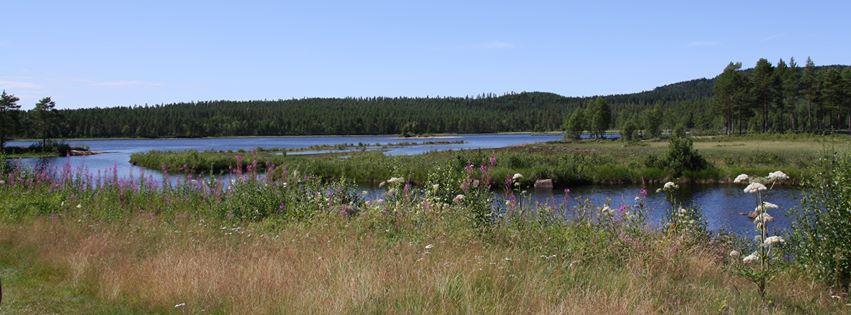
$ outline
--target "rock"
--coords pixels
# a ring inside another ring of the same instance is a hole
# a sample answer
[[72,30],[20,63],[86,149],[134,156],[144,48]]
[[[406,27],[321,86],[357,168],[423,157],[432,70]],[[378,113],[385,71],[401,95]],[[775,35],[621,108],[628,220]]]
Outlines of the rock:
[[88,156],[96,154],[96,153],[86,150],[78,150],[74,149],[76,150],[70,150],[69,153],[70,156]]
[[535,189],[553,189],[553,183],[552,179],[541,179],[535,181],[534,186]]

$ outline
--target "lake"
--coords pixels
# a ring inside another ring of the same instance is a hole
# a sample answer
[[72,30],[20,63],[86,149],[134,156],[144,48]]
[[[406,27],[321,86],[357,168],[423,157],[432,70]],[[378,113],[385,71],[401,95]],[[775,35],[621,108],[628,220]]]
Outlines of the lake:
[[[74,169],[84,169],[92,173],[112,174],[114,168],[121,177],[137,177],[142,173],[156,181],[162,181],[162,175],[157,171],[134,166],[129,163],[131,153],[153,150],[173,151],[178,150],[252,150],[256,148],[277,149],[296,149],[319,145],[357,144],[376,144],[383,145],[402,142],[463,141],[463,143],[417,145],[389,148],[384,153],[390,155],[409,155],[435,151],[496,148],[558,140],[562,137],[558,134],[472,134],[422,138],[403,138],[393,135],[338,136],[269,137],[207,138],[179,139],[119,139],[97,140],[69,140],[65,142],[73,146],[85,146],[100,154],[89,156],[61,157],[37,159],[19,159],[20,165],[31,167],[36,165],[59,168],[69,165]],[[715,231],[723,229],[741,234],[752,233],[753,226],[748,218],[740,213],[751,211],[756,206],[752,196],[742,193],[742,187],[729,185],[695,185],[682,187],[678,195],[685,204],[697,206],[703,211],[710,229]],[[584,186],[571,188],[568,203],[587,198],[599,205],[607,203],[614,209],[623,204],[631,204],[642,187],[636,186]],[[775,226],[782,228],[789,227],[789,221],[784,214],[785,210],[800,203],[801,191],[790,188],[776,188],[768,199],[782,208],[775,211]],[[649,187],[651,192],[647,199],[648,207],[653,210],[648,214],[651,220],[658,223],[664,215],[664,209],[671,207],[662,194],[654,193],[656,187]],[[533,202],[559,205],[565,201],[563,190],[550,191],[531,191],[529,199]],[[10,145],[27,146],[32,142],[14,140]],[[371,190],[371,198],[380,198],[381,191]],[[183,177],[173,175],[171,180],[175,181]]]

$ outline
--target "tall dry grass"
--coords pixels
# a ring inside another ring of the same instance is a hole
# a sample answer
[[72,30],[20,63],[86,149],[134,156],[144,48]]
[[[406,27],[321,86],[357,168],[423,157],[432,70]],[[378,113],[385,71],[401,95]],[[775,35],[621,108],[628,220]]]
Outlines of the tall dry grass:
[[[199,312],[258,313],[646,313],[675,312],[679,313],[842,312],[848,308],[831,300],[824,289],[791,271],[781,274],[769,287],[773,304],[763,306],[750,284],[723,271],[723,248],[693,247],[659,235],[627,254],[622,261],[602,258],[579,251],[543,252],[505,242],[453,234],[435,221],[416,238],[389,240],[378,231],[369,229],[367,219],[331,217],[276,229],[254,226],[239,228],[215,225],[183,216],[169,222],[150,215],[138,215],[121,222],[89,222],[83,217],[41,217],[0,227],[0,243],[12,250],[26,250],[35,253],[34,260],[64,268],[71,280],[96,284],[99,299],[144,306],[155,310]],[[187,306],[174,309],[183,302]]]

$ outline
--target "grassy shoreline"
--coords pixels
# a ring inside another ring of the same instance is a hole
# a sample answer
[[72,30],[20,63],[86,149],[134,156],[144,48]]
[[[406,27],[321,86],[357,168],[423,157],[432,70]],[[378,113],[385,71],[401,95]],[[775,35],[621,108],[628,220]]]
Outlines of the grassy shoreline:
[[616,141],[553,142],[496,149],[436,152],[413,156],[387,156],[374,152],[352,152],[306,156],[277,156],[255,151],[247,152],[194,151],[172,152],[153,151],[133,154],[130,161],[135,165],[172,172],[214,174],[226,173],[236,169],[254,167],[261,171],[274,166],[273,177],[296,170],[330,180],[346,178],[363,185],[373,186],[392,176],[403,176],[416,184],[425,183],[427,173],[437,167],[449,165],[459,171],[468,163],[477,165],[494,155],[498,161],[493,184],[500,188],[502,179],[515,173],[524,174],[523,186],[530,187],[539,179],[552,179],[557,187],[591,184],[646,184],[677,180],[681,182],[703,184],[730,183],[735,176],[742,173],[763,173],[782,168],[795,178],[799,178],[818,156],[826,151],[851,152],[851,137],[829,137],[818,140],[807,137],[757,139],[732,137],[727,138],[697,138],[693,146],[713,167],[698,171],[686,171],[677,178],[671,170],[652,164],[665,154],[669,143],[662,141],[646,141],[627,143]]

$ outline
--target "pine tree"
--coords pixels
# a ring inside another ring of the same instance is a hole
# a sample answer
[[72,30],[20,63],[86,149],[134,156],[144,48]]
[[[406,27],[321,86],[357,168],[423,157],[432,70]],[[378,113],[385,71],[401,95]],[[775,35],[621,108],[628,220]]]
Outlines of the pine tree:
[[774,69],[771,63],[762,57],[757,62],[754,70],[752,82],[753,82],[753,91],[752,95],[754,103],[754,112],[761,114],[761,132],[767,132],[769,128],[769,112],[775,100],[776,86],[775,82],[776,78],[774,74]]
[[732,133],[733,127],[733,117],[735,110],[735,100],[736,78],[739,74],[738,71],[741,67],[741,63],[730,62],[719,76],[715,79],[714,102],[716,111],[722,115],[724,122],[725,135]]
[[781,77],[782,85],[782,101],[784,105],[784,111],[791,113],[791,129],[794,131],[798,131],[800,127],[797,107],[800,97],[800,70],[793,56],[789,62],[788,68],[783,72]]
[[806,110],[806,125],[805,129],[808,131],[813,132],[819,127],[815,114],[817,112],[818,100],[820,95],[818,78],[816,76],[815,65],[811,58],[808,57],[805,65],[801,79],[801,85],[805,102]]
[[7,94],[5,90],[0,95],[0,153],[4,152],[6,142],[9,136],[14,133],[18,124],[20,105],[17,104],[19,98],[11,94]]
[[33,110],[35,119],[34,118],[35,129],[38,130],[42,140],[42,149],[47,148],[47,142],[56,127],[56,122],[58,117],[58,113],[55,102],[49,97],[45,97],[38,102]]

